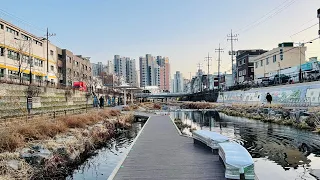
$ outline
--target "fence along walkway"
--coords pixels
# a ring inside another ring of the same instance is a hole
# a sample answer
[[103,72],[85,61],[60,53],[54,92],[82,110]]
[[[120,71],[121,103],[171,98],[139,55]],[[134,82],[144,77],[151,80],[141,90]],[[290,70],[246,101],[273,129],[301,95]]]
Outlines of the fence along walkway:
[[184,137],[179,135],[174,125],[169,116],[152,116],[145,125],[126,158],[119,168],[116,168],[109,178],[109,179],[122,180],[126,179],[130,180],[153,179],[184,179],[207,179],[220,180],[224,179],[224,168],[222,163],[219,159],[219,155],[213,155],[210,150],[204,148],[204,147],[194,144],[191,138]]

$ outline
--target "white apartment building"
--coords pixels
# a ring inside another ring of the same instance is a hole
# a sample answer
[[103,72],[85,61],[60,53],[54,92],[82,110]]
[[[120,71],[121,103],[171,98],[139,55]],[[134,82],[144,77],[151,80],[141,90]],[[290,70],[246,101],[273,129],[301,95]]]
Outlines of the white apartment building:
[[174,78],[173,87],[174,85],[173,89],[173,92],[176,93],[184,92],[184,80],[181,72],[180,71],[176,71],[176,73],[174,74]]
[[135,59],[127,59],[126,64],[126,70],[127,68],[126,77],[126,82],[133,86],[138,86],[137,78],[136,67]]
[[124,79],[126,75],[126,62],[127,58],[125,57],[120,57],[120,55],[115,55],[114,58],[114,73],[118,76],[122,76]]
[[30,68],[31,70],[31,76],[34,83],[41,82],[46,80],[52,83],[52,84],[57,83],[57,50],[56,46],[48,42],[48,60],[47,57],[47,43],[46,39],[38,37],[12,24],[0,19],[0,77],[13,80],[19,80],[19,74],[22,76],[21,81],[29,81],[30,75]]
[[139,57],[139,61],[140,73],[140,87],[143,87],[148,86],[147,79],[148,81],[148,65],[147,61],[145,57]]
[[280,43],[277,48],[275,48],[269,51],[255,57],[251,60],[254,62],[254,81],[256,82],[260,82],[261,78],[264,77],[270,77],[277,73],[274,72],[281,72],[281,69],[285,69],[299,65],[305,63],[305,57],[306,47],[298,47],[293,45],[295,44],[291,42],[289,43]]

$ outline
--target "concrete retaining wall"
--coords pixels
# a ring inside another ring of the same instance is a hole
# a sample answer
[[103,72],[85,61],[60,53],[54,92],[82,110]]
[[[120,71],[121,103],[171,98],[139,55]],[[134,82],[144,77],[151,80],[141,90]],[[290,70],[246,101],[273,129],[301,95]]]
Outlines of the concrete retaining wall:
[[255,103],[257,104],[266,103],[266,94],[269,93],[271,94],[273,99],[273,103],[280,104],[300,104],[304,106],[315,106],[320,105],[320,82],[312,82],[308,83],[294,84],[277,86],[262,88],[254,88],[246,91],[240,90],[236,91],[220,92],[217,102],[222,103]]
[[[86,101],[85,92],[77,91],[79,90],[72,91],[72,97],[66,99],[65,94],[65,90],[61,89],[49,88],[43,87],[39,87],[41,92],[38,97],[33,97],[33,108],[32,113],[44,113],[49,111],[80,108],[85,106],[87,102]],[[25,91],[29,86],[10,84],[0,83],[0,118],[9,116],[22,115],[26,113],[27,101],[26,94],[25,96]],[[91,106],[92,102],[91,96],[88,101],[89,106]]]

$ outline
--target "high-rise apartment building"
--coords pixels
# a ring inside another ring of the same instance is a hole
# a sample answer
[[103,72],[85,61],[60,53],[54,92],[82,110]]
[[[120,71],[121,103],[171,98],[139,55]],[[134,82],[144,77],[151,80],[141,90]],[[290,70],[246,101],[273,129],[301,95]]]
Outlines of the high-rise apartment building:
[[160,56],[154,57],[150,54],[146,54],[146,57],[141,57],[139,58],[140,72],[140,85],[141,87],[150,86],[158,86],[161,91],[169,91],[170,89],[170,69],[169,58]]
[[108,60],[107,63],[106,67],[105,65],[105,70],[104,70],[106,74],[114,74],[114,65],[112,61],[110,60]]
[[114,73],[118,76],[122,76],[124,79],[126,76],[126,58],[124,57],[120,57],[120,55],[115,55],[114,58]]
[[138,86],[137,78],[137,74],[136,69],[135,59],[133,59],[127,58],[126,63],[126,82],[130,85],[134,86]]
[[105,71],[105,67],[107,67],[101,62],[97,62],[99,63],[91,63],[92,67],[92,73],[94,77],[101,76],[101,74]]
[[140,73],[140,87],[144,87],[149,85],[148,80],[148,64],[146,58],[147,57],[139,57],[139,61]]
[[184,80],[182,76],[182,73],[180,71],[176,71],[175,75],[174,73],[173,87],[174,85],[173,92],[175,93],[179,93],[184,91]]
[[[135,59],[132,59],[128,57],[120,57],[120,55],[115,55],[114,58],[114,74],[116,75],[125,82],[133,86],[138,86],[137,73]],[[111,67],[110,66],[113,64],[110,62],[109,61],[107,66]],[[110,68],[109,69],[110,71]]]

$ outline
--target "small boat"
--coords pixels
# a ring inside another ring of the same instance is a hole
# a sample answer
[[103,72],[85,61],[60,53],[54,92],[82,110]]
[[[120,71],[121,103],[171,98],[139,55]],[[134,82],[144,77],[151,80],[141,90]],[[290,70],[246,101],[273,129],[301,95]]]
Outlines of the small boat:
[[219,143],[219,149],[218,153],[223,162],[225,166],[226,171],[225,172],[225,178],[230,179],[240,179],[240,174],[244,175],[245,179],[255,179],[254,166],[254,162],[251,156],[247,150],[241,145],[237,143],[233,142],[227,142],[223,143]]
[[229,141],[229,138],[218,133],[206,130],[195,130],[197,131],[193,131],[193,136],[194,140],[197,140],[205,144],[211,148],[212,149],[218,149],[219,147],[218,143],[227,142]]

